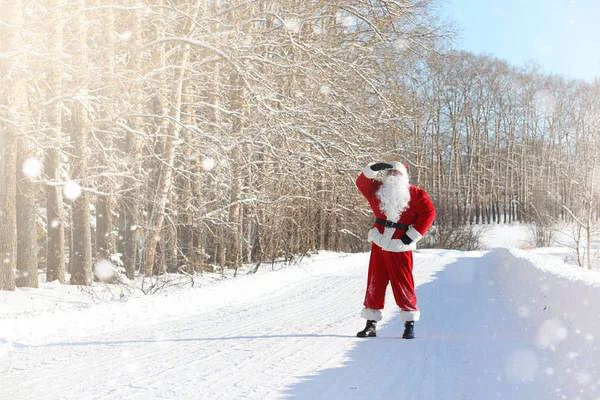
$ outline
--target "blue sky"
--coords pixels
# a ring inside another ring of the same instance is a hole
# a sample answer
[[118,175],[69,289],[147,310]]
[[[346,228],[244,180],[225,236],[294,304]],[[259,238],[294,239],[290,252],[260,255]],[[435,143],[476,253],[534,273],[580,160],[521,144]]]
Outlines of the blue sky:
[[460,31],[456,47],[476,53],[486,53],[505,60],[516,66],[524,65],[528,60],[535,60],[544,71],[589,81],[600,77],[600,0],[441,0],[443,16],[454,21],[456,26]]

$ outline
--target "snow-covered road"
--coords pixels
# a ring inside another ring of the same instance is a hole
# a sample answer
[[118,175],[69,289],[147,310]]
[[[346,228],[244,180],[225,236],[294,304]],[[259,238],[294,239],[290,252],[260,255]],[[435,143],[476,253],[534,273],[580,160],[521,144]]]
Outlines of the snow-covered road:
[[[413,400],[466,399],[508,399],[597,398],[596,386],[600,387],[593,356],[598,354],[592,333],[580,334],[571,345],[589,352],[575,356],[586,365],[568,372],[561,369],[570,356],[559,359],[554,356],[566,341],[550,332],[552,346],[540,345],[537,307],[542,305],[515,304],[506,287],[511,282],[504,274],[506,259],[517,260],[505,250],[470,253],[432,250],[415,253],[417,293],[423,319],[416,324],[416,340],[401,340],[402,327],[390,290],[388,294],[384,320],[378,325],[378,338],[360,339],[354,336],[365,324],[359,317],[366,278],[368,254],[344,255],[330,254],[297,267],[257,276],[238,278],[233,286],[228,282],[214,284],[208,305],[189,304],[192,311],[157,319],[139,312],[152,313],[151,308],[112,307],[113,312],[128,315],[131,323],[108,327],[100,321],[92,321],[85,332],[42,334],[11,338],[11,350],[0,356],[0,399],[409,399]],[[566,322],[559,322],[559,329],[571,329]],[[74,317],[94,310],[77,311]],[[536,282],[521,283],[525,289]],[[284,284],[272,285],[273,278]],[[0,335],[0,344],[8,340]],[[189,301],[199,301],[191,295]]]

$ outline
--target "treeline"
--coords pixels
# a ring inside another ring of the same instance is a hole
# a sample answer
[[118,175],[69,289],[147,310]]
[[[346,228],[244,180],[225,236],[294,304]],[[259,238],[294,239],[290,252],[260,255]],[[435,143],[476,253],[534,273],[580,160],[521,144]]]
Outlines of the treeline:
[[[454,226],[476,223],[523,221],[541,223],[597,216],[596,179],[595,174],[598,158],[598,143],[600,124],[600,78],[590,83],[542,73],[535,64],[516,69],[503,61],[487,56],[478,56],[463,52],[449,52],[403,78],[404,88],[414,104],[404,126],[405,135],[397,145],[410,153],[416,165],[416,180],[430,189],[447,222]],[[423,79],[411,79],[416,75]]]
[[439,209],[438,218],[454,225],[482,222],[524,220],[548,213],[558,216],[579,207],[581,188],[593,181],[598,128],[598,83],[588,84],[545,75],[534,68],[519,70],[493,58],[445,51],[450,31],[436,19],[431,1],[208,1],[126,0],[44,1],[0,0],[0,246],[0,289],[37,285],[38,268],[45,270],[47,279],[89,286],[93,280],[93,264],[104,258],[122,262],[128,277],[174,272],[194,273],[213,265],[235,268],[246,262],[257,263],[320,249],[354,251],[365,250],[364,235],[372,217],[354,187],[354,178],[368,161],[399,159],[409,165],[413,182],[428,190]]

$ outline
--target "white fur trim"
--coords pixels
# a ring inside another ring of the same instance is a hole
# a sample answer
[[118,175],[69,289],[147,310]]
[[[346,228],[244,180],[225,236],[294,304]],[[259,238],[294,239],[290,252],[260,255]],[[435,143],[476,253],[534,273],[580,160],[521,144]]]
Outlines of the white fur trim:
[[406,235],[410,237],[413,241],[413,242],[417,242],[418,241],[423,237],[415,228],[411,226],[406,232]]
[[405,165],[397,161],[393,161],[389,163],[394,167],[391,168],[399,171],[402,172],[403,175],[407,175],[407,170]]
[[371,320],[380,321],[382,320],[382,314],[381,310],[374,309],[364,307],[361,312],[361,317],[367,320]]
[[372,242],[381,248],[386,251],[395,252],[403,252],[416,250],[416,242],[413,241],[410,245],[406,245],[399,239],[390,239],[391,235],[388,231],[388,229],[393,233],[395,229],[393,228],[385,228],[384,234],[381,234],[377,228],[372,228],[368,233],[368,241]]
[[400,320],[405,322],[408,321],[419,321],[420,317],[420,311],[409,311],[401,310],[399,316]]
[[376,177],[377,173],[377,172],[372,170],[370,167],[376,163],[370,163],[362,171],[366,178],[373,179]]
[[374,242],[375,238],[376,238],[376,234],[380,233],[379,232],[377,228],[373,228],[368,231],[367,240],[370,242]]

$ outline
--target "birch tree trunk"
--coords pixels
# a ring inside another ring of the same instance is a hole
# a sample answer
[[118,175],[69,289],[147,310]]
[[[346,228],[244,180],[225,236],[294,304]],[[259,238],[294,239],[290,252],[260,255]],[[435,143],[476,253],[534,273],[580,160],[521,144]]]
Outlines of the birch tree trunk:
[[16,178],[17,136],[19,132],[20,117],[17,112],[25,99],[21,81],[21,76],[18,66],[18,58],[23,56],[21,43],[22,9],[20,0],[4,0],[0,5],[2,11],[4,39],[2,43],[2,52],[10,55],[4,58],[1,70],[8,84],[1,89],[1,103],[9,106],[0,116],[1,120],[0,129],[0,290],[15,290],[14,276],[14,269],[16,265],[17,251],[16,200]]
[[[132,115],[128,119],[129,128],[126,133],[124,152],[129,160],[128,169],[131,176],[125,180],[131,189],[123,195],[121,204],[123,219],[123,229],[121,233],[124,243],[124,265],[128,279],[134,279],[138,257],[138,242],[140,219],[139,205],[141,201],[140,196],[140,182],[142,178],[142,149],[144,140],[142,135],[141,102],[137,100],[132,107]],[[142,71],[141,53],[142,41],[142,15],[140,9],[133,9],[130,14],[128,24],[131,34],[131,43],[128,49],[129,61],[127,68],[131,81],[128,88],[134,93]],[[140,4],[137,0],[128,0],[127,5],[132,7]]]
[[[85,17],[85,0],[79,2],[74,4],[73,29],[74,52],[73,57],[74,67],[78,73],[78,89],[72,107],[71,137],[75,147],[72,162],[72,180],[83,187],[87,176],[88,162],[90,155],[87,141],[91,131],[91,123],[87,108],[88,94],[86,78],[88,73],[87,62],[87,46],[86,41],[87,35]],[[90,219],[90,205],[89,194],[85,188],[81,191],[81,195],[73,200],[72,213],[73,224],[72,229],[73,240],[72,263],[72,272],[70,283],[76,285],[92,285],[92,241]]]
[[[16,286],[21,287],[38,287],[38,281],[36,215],[35,193],[32,180],[36,176],[29,176],[24,173],[24,168],[29,161],[31,154],[30,143],[26,136],[22,134],[19,138],[18,143],[17,186],[17,268]],[[24,113],[26,110],[26,87],[25,82],[21,82],[20,85],[22,92],[22,108],[20,111]],[[27,170],[28,174],[35,172]]]
[[[115,86],[111,84],[114,79],[115,70],[114,39],[115,21],[113,8],[114,0],[104,0],[102,5],[106,6],[101,14],[102,20],[101,35],[102,41],[101,60],[102,70],[108,76],[100,82],[105,89],[101,92],[106,99],[112,96],[111,90],[115,90]],[[98,195],[96,205],[96,251],[97,257],[104,258],[108,257],[115,252],[115,237],[113,234],[113,220],[112,216],[114,205],[114,200],[112,195]],[[113,137],[114,127],[110,121],[112,116],[111,114],[110,105],[105,105],[108,109],[103,116],[105,120],[100,127],[100,142],[103,148],[100,152],[100,159],[103,166],[107,167],[109,166],[107,151],[111,151],[113,144]],[[98,186],[101,191],[107,193],[111,190],[108,178],[100,176]]]
[[[242,145],[236,145],[232,151],[231,162],[231,170],[232,178],[230,193],[229,221],[226,258],[226,266],[231,267],[239,265],[240,259],[240,236],[239,238],[241,212],[239,201],[241,197],[242,178],[241,173],[242,156],[241,158]],[[232,89],[231,107],[234,112],[231,131],[231,138],[240,138],[244,111],[243,95],[244,91],[242,78],[234,71],[230,81]]]
[[[48,46],[52,59],[48,66],[47,80],[49,104],[46,108],[46,113],[51,139],[55,144],[46,151],[44,165],[45,178],[53,182],[58,182],[62,180],[60,174],[60,147],[62,124],[62,100],[61,67],[63,39],[62,14],[62,0],[51,0],[48,5],[52,19],[49,25],[48,38]],[[47,185],[45,189],[47,222],[46,275],[47,282],[57,280],[61,283],[65,283],[65,268],[66,264],[65,251],[65,233],[64,229],[65,215],[62,193],[62,187],[57,185]]]
[[[167,136],[164,138],[163,161],[161,164],[151,218],[149,222],[149,234],[146,243],[146,257],[144,263],[143,273],[146,277],[152,275],[156,253],[156,248],[163,225],[165,209],[171,189],[174,164],[176,152],[178,144],[181,119],[181,112],[183,92],[183,86],[189,55],[189,44],[182,44],[178,54],[171,93],[171,119]],[[193,9],[196,11],[191,15],[197,15],[200,5],[198,0]],[[188,21],[187,27],[184,31],[185,33],[191,29],[191,21]]]
[[178,212],[175,218],[177,222],[177,247],[178,267],[185,266],[185,270],[190,274],[194,271],[197,261],[195,256],[194,239],[194,214],[193,212],[195,204],[200,199],[196,199],[193,192],[193,183],[199,174],[198,166],[198,162],[195,156],[192,152],[192,147],[195,143],[194,137],[196,133],[193,129],[196,122],[194,116],[193,99],[192,95],[193,90],[191,82],[187,80],[184,86],[184,118],[182,121],[185,129],[182,134],[185,144],[183,151],[183,157],[178,163],[181,170],[177,184],[176,195]]
[[[31,128],[29,123],[27,97],[27,85],[19,68],[16,64],[10,73],[12,80],[10,87],[11,95],[8,104],[11,115],[10,119],[16,124],[14,132],[18,136],[17,140],[16,189],[16,226],[17,238],[16,247],[17,253],[16,266],[17,270],[16,281],[16,286],[23,287],[38,287],[37,263],[36,213],[34,191],[32,180],[36,176],[29,176],[24,173],[31,174],[36,172],[25,165],[31,155],[31,149],[27,133]],[[22,10],[19,4],[16,4],[14,18],[10,24],[14,24],[14,45],[19,46],[22,41]],[[26,58],[20,54],[18,63],[22,65],[27,63]],[[23,167],[27,167],[27,171],[24,171]]]

